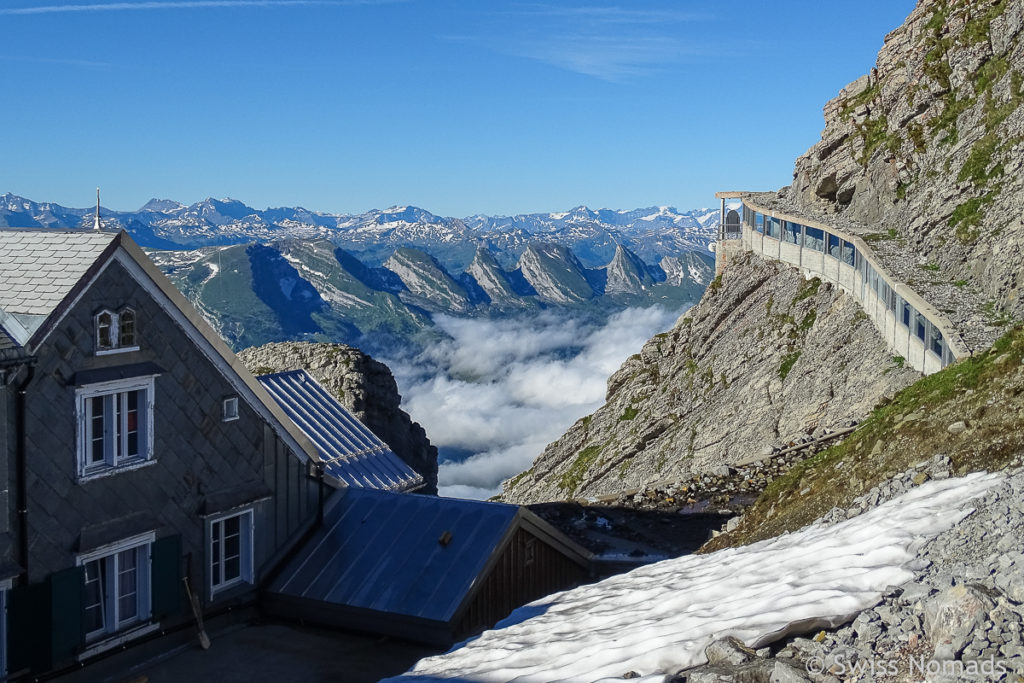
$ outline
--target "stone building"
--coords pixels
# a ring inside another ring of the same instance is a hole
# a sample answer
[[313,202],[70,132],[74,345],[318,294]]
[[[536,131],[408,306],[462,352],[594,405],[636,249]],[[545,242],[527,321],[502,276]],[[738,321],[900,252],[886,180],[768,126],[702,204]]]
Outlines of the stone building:
[[[263,591],[299,557],[304,568],[378,587],[399,579],[412,582],[411,592],[379,609],[384,628],[358,620],[320,619],[326,624],[424,639],[407,621],[429,622],[432,643],[487,628],[522,602],[591,579],[590,555],[519,507],[409,495],[426,482],[302,370],[255,378],[125,232],[0,229],[0,679],[60,674],[125,646],[148,642],[160,653],[166,635],[193,631],[201,620],[242,608],[268,608]],[[370,499],[381,502],[377,511],[365,517],[367,538],[339,538],[332,516]],[[326,596],[314,604],[270,612],[315,621],[323,609],[345,610]],[[359,563],[346,553],[325,553],[325,540],[365,544]],[[436,595],[411,618],[409,598],[436,581]],[[440,538],[410,553],[420,536]],[[412,537],[396,545],[397,527]],[[398,563],[405,569],[399,578],[387,572]],[[396,592],[381,588],[374,604]]]
[[0,621],[0,676],[50,672],[77,665],[113,648],[193,621],[189,591],[208,615],[254,601],[258,583],[317,521],[326,483],[317,449],[126,233],[4,229],[0,233],[0,515],[0,519]]

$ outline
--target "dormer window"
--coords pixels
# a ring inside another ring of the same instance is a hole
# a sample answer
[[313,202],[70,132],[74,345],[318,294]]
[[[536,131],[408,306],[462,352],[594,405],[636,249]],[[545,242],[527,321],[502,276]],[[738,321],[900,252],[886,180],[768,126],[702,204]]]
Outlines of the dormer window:
[[138,350],[136,323],[136,315],[133,309],[125,307],[118,311],[102,310],[95,315],[96,341],[96,354],[103,354]]
[[113,348],[113,335],[112,333],[114,325],[113,320],[113,314],[109,311],[104,311],[97,315],[96,321],[97,337],[97,350],[109,350]]
[[133,310],[129,308],[125,308],[119,314],[118,319],[119,347],[136,347],[135,320],[135,314]]

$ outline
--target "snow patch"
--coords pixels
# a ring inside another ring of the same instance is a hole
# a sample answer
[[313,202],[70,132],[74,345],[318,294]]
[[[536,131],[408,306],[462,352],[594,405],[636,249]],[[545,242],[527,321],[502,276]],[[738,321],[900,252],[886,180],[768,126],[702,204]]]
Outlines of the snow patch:
[[653,564],[599,582],[542,598],[513,612],[493,629],[443,655],[423,659],[406,675],[389,680],[397,683],[439,681],[543,683],[618,680],[628,671],[638,672],[645,683],[663,682],[679,671],[705,662],[704,649],[713,641],[732,635],[752,647],[760,647],[796,629],[803,631],[846,623],[856,614],[876,604],[887,587],[901,585],[915,576],[909,567],[920,547],[930,538],[946,530],[969,513],[963,506],[1004,479],[999,474],[975,474],[965,477],[927,483],[858,517],[828,527],[818,522],[795,533],[747,546],[704,555],[692,555]]

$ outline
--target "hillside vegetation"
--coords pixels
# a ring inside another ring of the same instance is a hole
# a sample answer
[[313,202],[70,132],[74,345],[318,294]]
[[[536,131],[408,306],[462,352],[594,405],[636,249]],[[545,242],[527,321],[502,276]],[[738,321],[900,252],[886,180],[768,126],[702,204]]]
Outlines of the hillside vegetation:
[[[769,485],[733,532],[717,537],[704,546],[706,550],[742,545],[799,529],[836,507],[846,508],[862,493],[918,464],[938,456],[948,456],[956,474],[1003,468],[1024,449],[1024,437],[1020,410],[1024,388],[1024,327],[1018,326],[1009,331],[989,350],[924,378],[880,404],[849,438],[801,463]],[[922,483],[928,475],[921,473],[916,484]]]

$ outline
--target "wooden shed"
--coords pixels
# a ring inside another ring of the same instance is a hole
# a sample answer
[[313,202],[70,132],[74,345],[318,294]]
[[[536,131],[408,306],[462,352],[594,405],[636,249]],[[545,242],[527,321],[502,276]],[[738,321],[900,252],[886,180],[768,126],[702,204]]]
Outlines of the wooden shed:
[[549,594],[587,582],[591,576],[591,554],[529,511],[514,505],[349,488],[334,494],[328,503],[323,524],[270,584],[264,603],[268,612],[321,624],[382,634],[444,646],[490,627],[517,607]]

